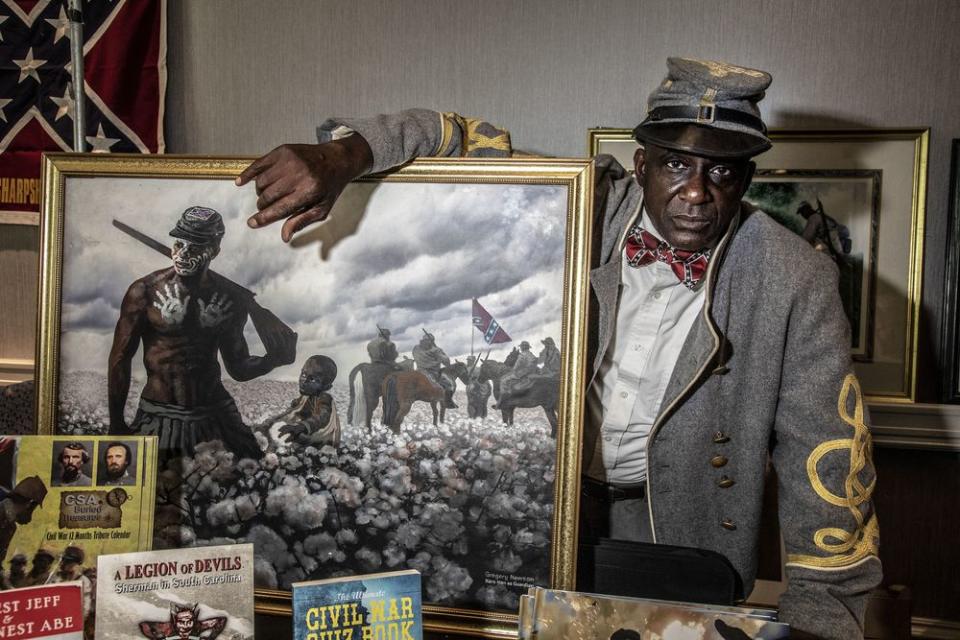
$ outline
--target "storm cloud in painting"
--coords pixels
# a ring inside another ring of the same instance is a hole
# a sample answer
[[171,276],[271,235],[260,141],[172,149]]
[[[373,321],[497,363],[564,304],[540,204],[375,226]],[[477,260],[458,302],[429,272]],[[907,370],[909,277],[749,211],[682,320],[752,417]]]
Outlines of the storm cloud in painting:
[[[316,226],[287,246],[280,241],[278,226],[255,231],[246,228],[245,218],[254,211],[255,196],[251,188],[238,189],[228,180],[192,180],[112,178],[70,179],[66,206],[62,312],[62,371],[104,371],[123,292],[134,280],[154,270],[169,267],[167,259],[111,226],[114,217],[169,245],[169,232],[181,211],[192,205],[210,206],[224,215],[227,231],[212,269],[255,292],[259,301],[299,333],[298,362],[269,374],[272,379],[295,379],[304,358],[317,352],[332,356],[342,372],[367,359],[365,343],[377,334],[376,324],[390,329],[400,352],[408,356],[426,329],[436,335],[438,344],[453,358],[481,348],[481,336],[471,328],[471,299],[476,297],[516,341],[528,340],[537,350],[543,337],[560,338],[567,189],[549,186],[387,183],[354,185],[343,195],[329,222]],[[254,354],[263,350],[250,322],[246,334]],[[500,345],[493,356],[502,358],[512,345]]]

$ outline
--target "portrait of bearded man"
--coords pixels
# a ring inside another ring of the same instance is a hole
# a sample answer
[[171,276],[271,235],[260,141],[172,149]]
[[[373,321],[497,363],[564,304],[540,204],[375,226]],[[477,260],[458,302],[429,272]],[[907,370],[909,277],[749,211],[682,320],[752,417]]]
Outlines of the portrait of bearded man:
[[101,460],[98,473],[98,484],[110,486],[132,485],[136,483],[135,473],[130,469],[135,461],[136,443],[130,443],[119,441],[113,441],[105,444],[101,444],[100,453]]
[[64,445],[56,459],[52,482],[52,486],[68,486],[72,487],[83,486],[91,486],[93,482],[89,474],[90,453],[87,448],[89,445],[82,442],[69,442]]

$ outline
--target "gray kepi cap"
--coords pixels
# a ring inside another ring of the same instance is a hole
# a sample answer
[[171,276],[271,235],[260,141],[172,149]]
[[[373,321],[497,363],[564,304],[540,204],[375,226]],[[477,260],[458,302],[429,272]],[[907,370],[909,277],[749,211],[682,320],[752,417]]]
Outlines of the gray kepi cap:
[[662,147],[704,156],[722,158],[748,158],[767,150],[772,146],[757,105],[773,78],[766,72],[721,62],[672,57],[667,60],[668,76],[648,98],[648,116],[634,130],[634,137],[641,143],[647,142]]
[[214,245],[219,243],[225,232],[225,228],[221,214],[211,208],[196,206],[188,208],[182,213],[175,226],[170,232],[170,236],[182,239],[194,244],[203,245]]

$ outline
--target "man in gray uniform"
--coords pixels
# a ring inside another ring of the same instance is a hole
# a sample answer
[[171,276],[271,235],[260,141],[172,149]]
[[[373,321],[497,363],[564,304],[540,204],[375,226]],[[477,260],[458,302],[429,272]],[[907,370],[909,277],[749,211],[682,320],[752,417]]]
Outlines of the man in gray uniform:
[[501,380],[500,387],[501,395],[508,395],[524,391],[530,388],[533,382],[532,377],[538,372],[537,365],[537,358],[532,352],[529,342],[523,341],[519,344],[520,353],[513,366],[512,370],[506,373]]
[[367,349],[371,362],[393,365],[396,366],[396,361],[399,356],[396,346],[391,340],[391,334],[389,330],[378,326],[378,335],[367,344]]
[[544,347],[538,355],[537,361],[540,368],[541,375],[547,377],[559,377],[561,365],[561,354],[554,341],[550,336],[541,341]]
[[[633,176],[609,156],[596,157],[595,216],[592,252],[588,409],[585,427],[583,516],[584,532],[710,549],[728,556],[749,592],[754,584],[765,468],[771,459],[778,473],[781,529],[786,543],[788,588],[780,600],[780,619],[794,626],[794,637],[861,638],[867,592],[879,583],[878,526],[871,500],[875,479],[865,405],[849,356],[849,330],[837,291],[837,273],[830,260],[741,199],[755,171],[750,158],[771,147],[757,104],[772,80],[768,73],[718,62],[670,58],[667,77],[649,97],[646,119],[634,130],[641,147],[635,155]],[[260,199],[249,224],[254,229],[283,219],[283,241],[307,225],[325,217],[344,184],[359,175],[400,165],[419,155],[454,156],[503,155],[507,135],[488,124],[425,110],[412,110],[388,117],[328,120],[319,128],[320,145],[284,145],[255,162],[238,178],[238,185],[255,180]]]
[[450,358],[435,342],[435,336],[425,331],[419,344],[413,348],[412,353],[417,369],[426,375],[430,380],[444,389],[446,408],[455,408],[458,406],[453,403],[452,396],[454,389],[452,381],[443,376],[441,372],[442,368],[450,364]]

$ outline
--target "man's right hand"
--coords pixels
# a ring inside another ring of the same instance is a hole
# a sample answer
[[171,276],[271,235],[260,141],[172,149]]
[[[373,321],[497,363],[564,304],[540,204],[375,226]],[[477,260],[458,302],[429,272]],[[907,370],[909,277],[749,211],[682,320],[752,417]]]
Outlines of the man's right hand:
[[348,183],[368,172],[373,162],[373,154],[367,142],[357,133],[344,138],[319,145],[298,144],[282,145],[255,161],[240,174],[236,181],[238,187],[254,180],[258,196],[257,213],[248,218],[248,226],[258,228],[286,219],[281,228],[281,239],[288,243],[295,234],[308,225],[325,219],[342,191]]

